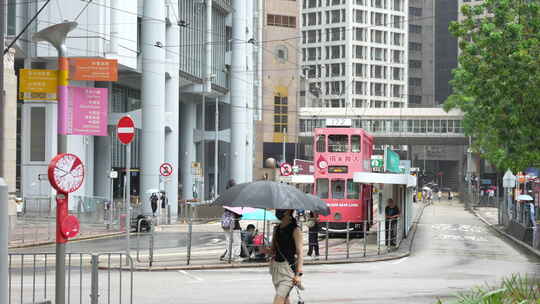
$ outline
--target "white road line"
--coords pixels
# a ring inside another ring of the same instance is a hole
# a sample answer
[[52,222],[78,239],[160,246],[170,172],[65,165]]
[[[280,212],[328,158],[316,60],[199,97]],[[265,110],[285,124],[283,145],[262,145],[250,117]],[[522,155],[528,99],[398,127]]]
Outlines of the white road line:
[[178,272],[195,281],[200,282],[204,281],[204,279],[197,276],[191,274],[186,271],[182,270],[179,270]]
[[407,260],[409,257],[404,257],[402,258],[397,260],[391,263],[392,265],[396,265],[401,263]]

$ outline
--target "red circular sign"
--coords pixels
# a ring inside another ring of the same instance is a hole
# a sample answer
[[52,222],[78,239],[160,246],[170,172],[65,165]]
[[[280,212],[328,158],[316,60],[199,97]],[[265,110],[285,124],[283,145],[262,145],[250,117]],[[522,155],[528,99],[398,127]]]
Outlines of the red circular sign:
[[169,163],[163,163],[160,167],[160,173],[161,175],[166,177],[169,176],[173,173],[173,168],[171,164]]
[[62,235],[66,238],[72,238],[76,236],[79,232],[80,228],[80,224],[78,219],[74,216],[69,216],[65,217],[65,218],[62,222],[60,227]]
[[134,122],[132,118],[128,116],[123,116],[119,121],[117,125],[117,136],[120,142],[124,144],[128,144],[134,139],[135,133],[135,126]]
[[293,171],[293,169],[291,165],[287,163],[283,163],[280,167],[280,169],[281,175],[285,176],[289,176],[292,175]]
[[50,163],[48,169],[48,178],[53,188],[62,193],[70,193],[79,189],[84,181],[84,174],[85,172],[83,163],[75,154],[63,153],[54,157]]

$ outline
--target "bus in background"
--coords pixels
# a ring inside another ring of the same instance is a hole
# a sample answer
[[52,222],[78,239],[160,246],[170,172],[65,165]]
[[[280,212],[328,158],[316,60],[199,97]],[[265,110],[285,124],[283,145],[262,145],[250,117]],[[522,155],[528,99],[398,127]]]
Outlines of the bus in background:
[[346,127],[336,127],[318,128],[314,130],[314,142],[313,146],[315,167],[314,177],[315,181],[315,194],[327,203],[331,211],[331,215],[319,217],[322,229],[326,229],[326,222],[331,233],[345,233],[347,229],[347,222],[349,222],[349,230],[363,231],[364,221],[368,221],[367,227],[369,228],[372,217],[372,186],[353,182],[353,172],[361,172],[370,171],[370,161],[373,150],[373,137],[362,129],[349,127],[346,123],[339,124]]

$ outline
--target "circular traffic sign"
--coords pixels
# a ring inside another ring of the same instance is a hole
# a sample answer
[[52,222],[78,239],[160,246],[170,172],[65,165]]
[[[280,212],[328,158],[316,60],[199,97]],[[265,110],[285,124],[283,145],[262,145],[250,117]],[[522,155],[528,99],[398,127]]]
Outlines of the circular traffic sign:
[[160,174],[165,177],[170,176],[173,172],[173,168],[171,164],[169,163],[163,163],[160,167]]
[[291,165],[287,163],[283,163],[280,167],[280,171],[282,176],[288,176],[292,175],[293,171],[293,169]]
[[134,138],[135,134],[135,124],[133,120],[130,116],[124,116],[118,121],[117,128],[117,136],[120,142],[124,144],[128,144],[131,143]]
[[53,158],[48,167],[48,178],[53,188],[62,193],[70,193],[75,191],[81,187],[84,179],[84,166],[81,161],[76,155],[67,153],[62,153]]

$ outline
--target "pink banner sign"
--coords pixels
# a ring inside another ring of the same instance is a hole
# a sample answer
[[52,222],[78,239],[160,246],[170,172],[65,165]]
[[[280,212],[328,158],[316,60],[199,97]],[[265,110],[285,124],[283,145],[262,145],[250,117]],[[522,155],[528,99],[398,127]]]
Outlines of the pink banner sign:
[[58,117],[63,120],[59,127],[59,134],[78,135],[103,136],[107,136],[108,110],[108,88],[103,88],[69,87],[69,94],[67,111],[65,113],[64,117]]

